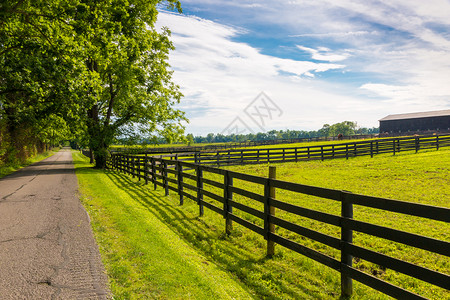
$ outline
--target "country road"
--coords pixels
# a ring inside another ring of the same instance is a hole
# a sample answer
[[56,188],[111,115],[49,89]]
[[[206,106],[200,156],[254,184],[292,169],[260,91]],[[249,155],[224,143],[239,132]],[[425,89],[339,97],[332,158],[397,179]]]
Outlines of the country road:
[[89,218],[79,199],[78,186],[70,150],[63,149],[51,157],[0,179],[0,299],[106,299],[110,298],[107,280],[97,247],[90,227]]

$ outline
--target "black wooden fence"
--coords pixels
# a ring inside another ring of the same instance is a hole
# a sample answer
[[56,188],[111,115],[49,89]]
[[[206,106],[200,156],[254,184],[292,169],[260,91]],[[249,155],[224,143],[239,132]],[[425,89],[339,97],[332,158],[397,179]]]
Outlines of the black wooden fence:
[[389,153],[397,154],[406,151],[416,151],[430,149],[437,149],[450,146],[450,135],[443,136],[418,136],[388,139],[382,139],[334,144],[297,147],[251,149],[237,149],[194,152],[184,152],[172,154],[164,154],[159,156],[173,159],[202,164],[225,165],[234,165],[268,163],[295,162],[309,160],[320,160],[361,156],[373,156],[378,154]]
[[[281,139],[258,141],[233,142],[229,143],[220,143],[198,146],[186,146],[164,147],[143,148],[129,147],[115,147],[110,149],[110,153],[144,154],[153,153],[171,153],[182,152],[205,151],[252,147],[272,145],[283,144],[287,144],[307,142],[332,141],[338,140],[338,137],[313,137],[309,138],[301,138]],[[377,136],[373,134],[369,134],[363,135],[342,136],[342,140],[363,139],[375,138]]]
[[[445,241],[369,223],[353,219],[353,205],[360,206],[445,222],[444,227],[450,224],[450,209],[446,208],[355,194],[349,192],[305,185],[240,173],[223,169],[176,160],[169,160],[155,157],[133,156],[114,153],[108,163],[111,168],[126,173],[153,184],[155,189],[159,186],[165,189],[166,196],[171,190],[179,194],[181,205],[186,197],[198,203],[200,216],[204,213],[204,206],[224,217],[226,232],[230,231],[233,221],[264,237],[268,242],[268,255],[272,254],[270,250],[270,244],[278,244],[308,257],[340,272],[342,295],[351,295],[353,279],[393,297],[407,299],[427,299],[421,296],[385,281],[353,267],[353,256],[413,277],[436,286],[450,290],[450,275],[405,261],[353,244],[353,231],[355,231],[442,255],[450,258],[450,243]],[[341,215],[330,214],[283,202],[275,196],[274,189],[301,194],[311,195],[340,202],[341,208]],[[340,227],[341,239],[299,225],[275,215],[275,209],[279,212],[284,212]],[[340,261],[321,252],[305,246],[274,231],[275,226],[323,244],[340,251]],[[251,183],[263,188],[264,193],[256,193],[256,189],[246,190],[233,184],[234,179]],[[263,209],[257,209],[235,200],[233,195],[244,196],[263,206]],[[259,224],[243,217],[243,213],[259,220]],[[213,180],[204,174],[218,176],[222,180]]]

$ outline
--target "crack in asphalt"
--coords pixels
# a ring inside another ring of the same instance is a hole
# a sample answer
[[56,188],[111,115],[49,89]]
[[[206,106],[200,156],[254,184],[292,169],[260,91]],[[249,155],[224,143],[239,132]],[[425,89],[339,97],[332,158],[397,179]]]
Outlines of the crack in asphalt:
[[[112,298],[107,285],[107,280],[96,245],[91,233],[89,216],[79,201],[78,185],[70,156],[65,150],[64,153],[58,153],[44,163],[33,166],[11,178],[2,182],[10,193],[0,198],[0,203],[8,217],[1,224],[0,233],[6,233],[0,243],[4,249],[12,249],[4,256],[11,258],[11,264],[5,272],[0,273],[0,298],[6,295],[17,295],[15,289],[21,290],[22,295],[26,298],[43,293],[46,299],[108,299]],[[37,252],[28,247],[29,244],[36,248]],[[18,202],[29,202],[24,204],[15,204]],[[15,256],[16,249],[19,256]],[[22,249],[27,254],[21,253]],[[44,176],[39,180],[40,175]]]
[[0,202],[5,201],[5,200],[19,191],[31,182],[39,175],[44,171],[41,171],[35,175],[32,179],[25,183],[21,186],[11,193],[5,196],[0,199]]

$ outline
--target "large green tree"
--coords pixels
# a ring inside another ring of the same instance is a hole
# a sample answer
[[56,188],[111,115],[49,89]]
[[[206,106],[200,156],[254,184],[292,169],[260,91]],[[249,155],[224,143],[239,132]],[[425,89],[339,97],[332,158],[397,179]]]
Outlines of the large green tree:
[[2,118],[7,119],[8,131],[12,131],[9,124],[21,124],[26,120],[47,139],[49,130],[43,130],[43,125],[55,126],[83,134],[94,153],[97,167],[105,167],[108,147],[118,135],[123,135],[126,131],[146,135],[163,135],[169,140],[183,133],[181,122],[185,119],[183,112],[173,108],[181,97],[178,86],[173,83],[167,61],[169,51],[174,48],[169,39],[170,33],[167,29],[157,30],[154,26],[157,16],[157,7],[163,2],[171,8],[181,10],[179,1],[173,0],[166,1],[118,0],[57,0],[53,1],[31,0],[1,2],[0,11],[0,60],[2,80],[0,84],[0,100]]
[[[57,142],[54,137],[61,138],[61,133],[67,133],[66,120],[70,121],[76,114],[71,113],[71,103],[75,98],[70,96],[74,91],[73,82],[69,78],[76,77],[80,71],[72,54],[75,49],[74,37],[65,34],[68,26],[62,22],[58,22],[58,18],[67,19],[63,10],[55,15],[56,10],[53,4],[37,0],[32,1],[3,1],[0,5],[0,89],[1,147],[5,150],[3,154],[12,161],[17,151],[17,156],[22,157],[20,152],[27,151],[38,143],[46,143]],[[61,120],[65,123],[61,126],[61,122],[53,122],[49,120]],[[53,138],[49,138],[48,132],[53,132]]]

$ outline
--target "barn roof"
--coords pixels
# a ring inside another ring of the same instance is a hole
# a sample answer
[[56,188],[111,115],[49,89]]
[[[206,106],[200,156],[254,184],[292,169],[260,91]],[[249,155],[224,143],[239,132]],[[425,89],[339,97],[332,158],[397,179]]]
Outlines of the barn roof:
[[401,114],[397,114],[389,115],[379,120],[380,121],[398,120],[407,119],[422,118],[433,117],[450,116],[450,109],[446,110],[444,110],[425,112],[411,113]]

